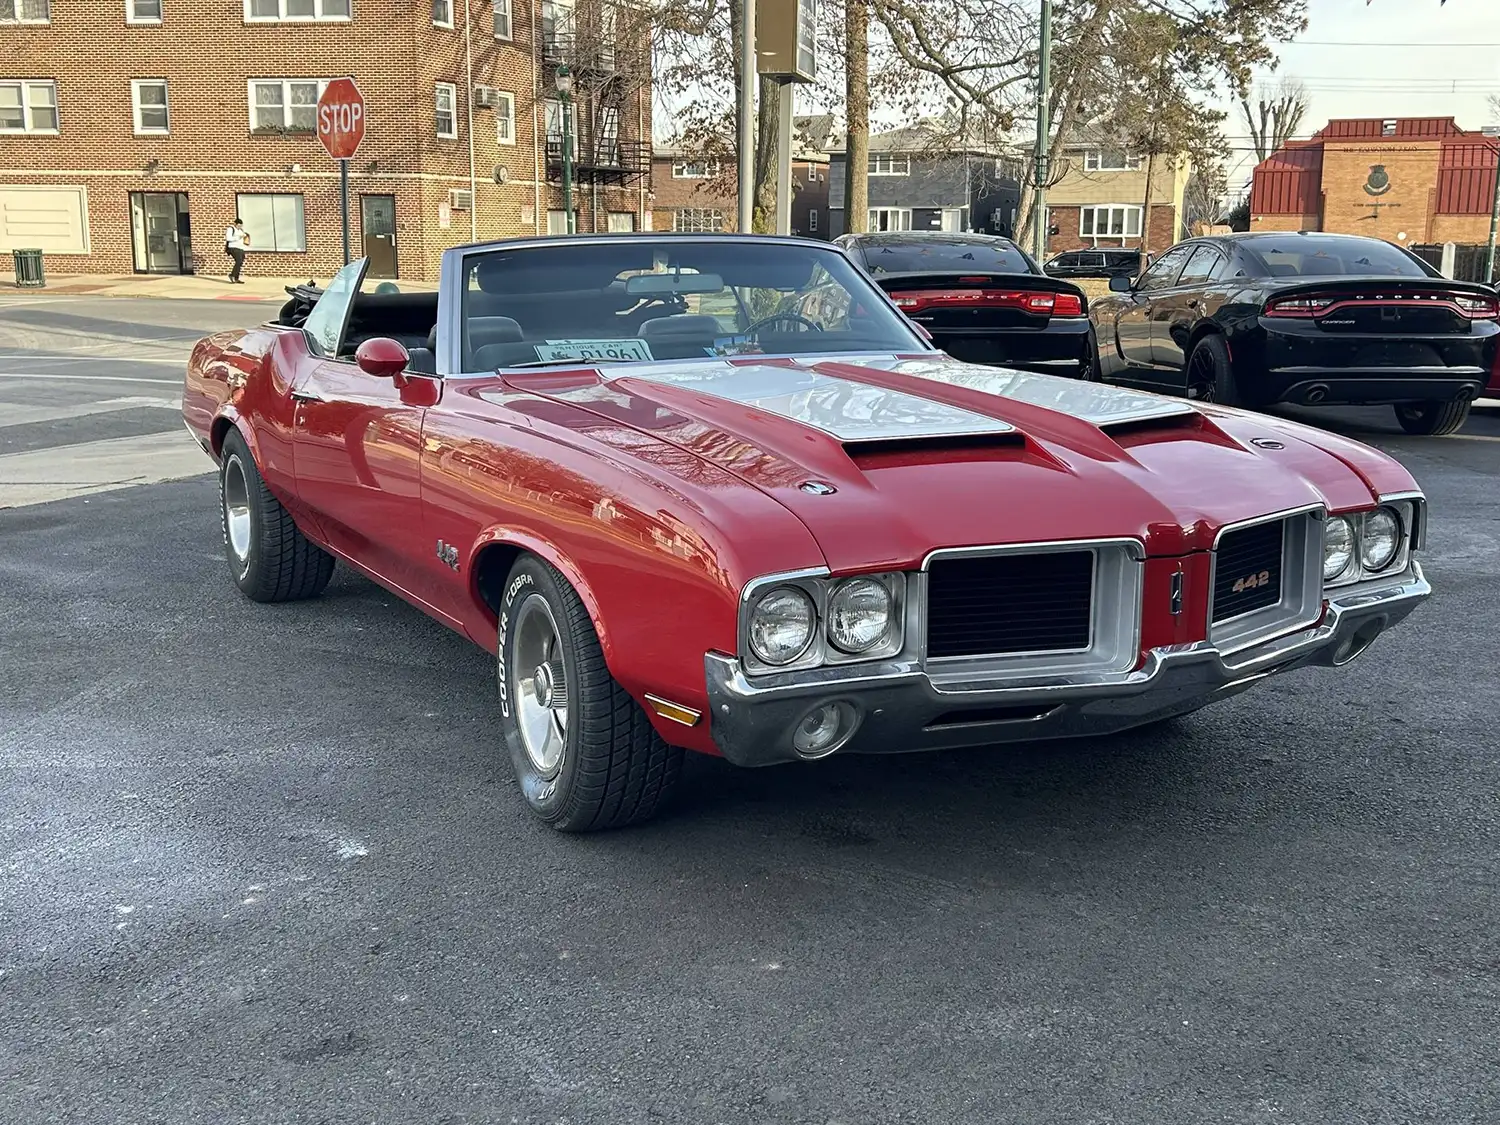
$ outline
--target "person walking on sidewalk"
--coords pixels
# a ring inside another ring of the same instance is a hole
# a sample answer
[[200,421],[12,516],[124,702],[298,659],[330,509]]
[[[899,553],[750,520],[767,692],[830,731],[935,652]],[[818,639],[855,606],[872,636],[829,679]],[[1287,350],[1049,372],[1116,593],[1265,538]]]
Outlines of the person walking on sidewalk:
[[243,284],[240,274],[243,267],[247,249],[250,244],[250,237],[243,227],[242,219],[237,216],[226,230],[225,237],[225,251],[232,259],[234,264],[227,278],[232,283]]

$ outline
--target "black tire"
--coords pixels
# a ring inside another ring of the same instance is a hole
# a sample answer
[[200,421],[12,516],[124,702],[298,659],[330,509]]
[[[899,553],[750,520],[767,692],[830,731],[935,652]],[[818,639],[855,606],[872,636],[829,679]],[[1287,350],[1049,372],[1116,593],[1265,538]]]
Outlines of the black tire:
[[1461,429],[1469,417],[1472,405],[1468,400],[1454,401],[1428,400],[1422,402],[1398,404],[1394,407],[1397,420],[1407,434],[1427,436],[1444,436],[1452,434]]
[[1235,380],[1228,346],[1220,335],[1214,333],[1203,337],[1194,347],[1188,357],[1186,372],[1188,396],[1198,401],[1205,401],[1227,406],[1240,406],[1242,400]]
[[[540,819],[561,832],[585,832],[617,828],[646,821],[666,807],[680,778],[683,750],[664,743],[638,704],[614,680],[607,667],[589,612],[565,578],[547,563],[532,555],[521,555],[506,580],[500,609],[497,664],[503,735],[523,797]],[[538,687],[542,672],[533,643],[539,631],[550,623],[554,647],[546,645],[540,658],[549,668],[561,664],[565,703],[555,704],[556,672],[545,675],[550,688]],[[559,755],[555,763],[536,744],[535,724],[530,748],[521,726],[528,716],[544,725],[547,743]],[[555,722],[560,711],[563,721],[561,732]]]
[[1088,332],[1085,345],[1086,351],[1080,370],[1079,376],[1083,381],[1092,382],[1102,382],[1102,366],[1099,360],[1096,334],[1091,325]]
[[223,443],[220,459],[219,482],[221,521],[227,556],[234,581],[246,598],[263,603],[298,600],[318,596],[328,584],[335,567],[335,559],[304,536],[289,514],[264,483],[245,442],[237,430],[230,429]]

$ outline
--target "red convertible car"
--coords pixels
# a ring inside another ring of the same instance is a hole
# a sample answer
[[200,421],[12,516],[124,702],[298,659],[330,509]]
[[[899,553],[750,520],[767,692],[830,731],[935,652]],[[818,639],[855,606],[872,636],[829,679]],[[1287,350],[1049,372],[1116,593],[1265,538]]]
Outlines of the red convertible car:
[[550,825],[577,832],[646,819],[671,794],[685,749],[747,764],[1105,734],[1184,714],[1297,666],[1346,664],[1431,593],[1418,564],[1427,507],[1410,474],[1380,451],[1285,420],[1094,383],[960,363],[939,352],[836,247],[799,239],[644,234],[521,240],[446,251],[438,294],[364,293],[362,260],[267,326],[210,336],[195,347],[186,378],[184,418],[217,466],[231,576],[247,597],[272,602],[317,596],[341,560],[498,656],[498,722],[525,801]]

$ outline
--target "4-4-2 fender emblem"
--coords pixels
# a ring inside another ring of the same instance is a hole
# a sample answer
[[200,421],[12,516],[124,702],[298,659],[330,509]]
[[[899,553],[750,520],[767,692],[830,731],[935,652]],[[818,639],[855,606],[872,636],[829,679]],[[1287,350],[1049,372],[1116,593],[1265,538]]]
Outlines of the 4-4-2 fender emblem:
[[436,549],[437,558],[454,571],[459,570],[459,553],[457,547],[439,540]]

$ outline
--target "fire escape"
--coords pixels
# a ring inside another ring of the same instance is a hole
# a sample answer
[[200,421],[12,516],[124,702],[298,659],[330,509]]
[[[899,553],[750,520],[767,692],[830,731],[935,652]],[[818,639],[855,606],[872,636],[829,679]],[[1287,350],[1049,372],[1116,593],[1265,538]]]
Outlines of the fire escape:
[[572,111],[573,176],[576,184],[624,186],[650,172],[649,141],[621,139],[622,121],[633,111],[633,98],[644,84],[640,76],[648,74],[649,63],[638,41],[644,42],[642,30],[626,25],[626,15],[608,0],[585,0],[581,6],[555,0],[541,0],[542,97],[547,98],[545,157],[547,180],[556,183],[562,180],[563,160],[562,105],[549,91],[554,88],[559,67],[566,66],[573,82]]

